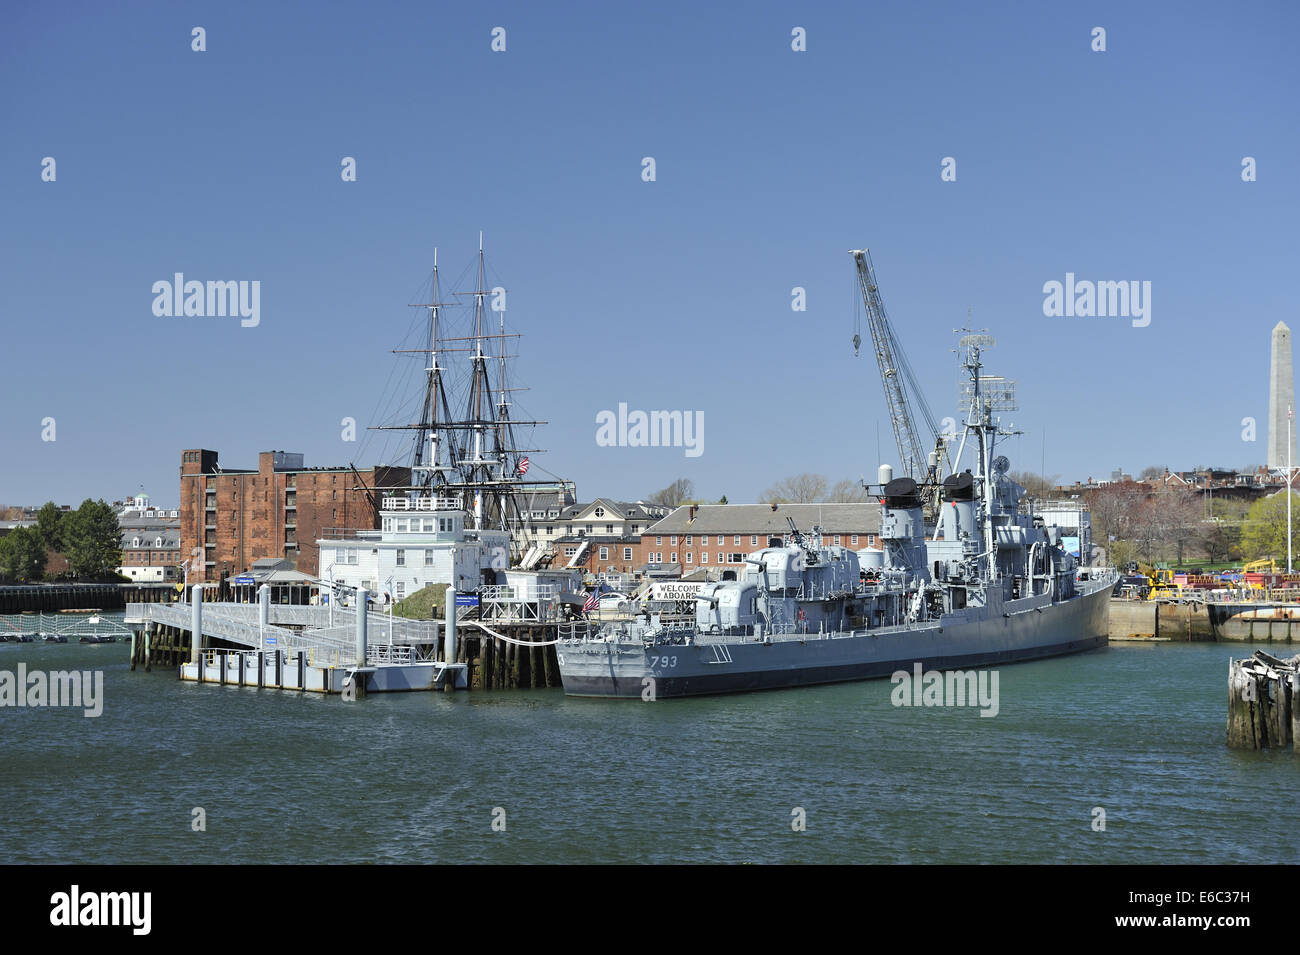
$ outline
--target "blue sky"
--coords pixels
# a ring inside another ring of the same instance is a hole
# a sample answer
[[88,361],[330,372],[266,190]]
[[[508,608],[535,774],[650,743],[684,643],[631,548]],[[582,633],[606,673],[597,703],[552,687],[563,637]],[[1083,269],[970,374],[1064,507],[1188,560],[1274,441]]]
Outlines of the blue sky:
[[[992,4],[898,2],[826,5],[570,4],[45,4],[6,8],[0,39],[0,300],[4,325],[0,505],[122,497],[144,487],[157,502],[175,502],[181,448],[214,447],[227,467],[254,466],[259,449],[302,451],[311,465],[397,461],[408,450],[383,437],[344,443],[339,421],[352,415],[363,429],[399,407],[384,388],[413,380],[411,361],[390,354],[408,338],[436,245],[445,284],[470,266],[483,229],[492,283],[508,287],[508,324],[519,333],[520,415],[544,419],[534,463],[578,483],[579,495],[638,498],[684,475],[702,496],[751,501],[774,480],[804,470],[839,479],[867,474],[896,457],[874,358],[852,355],[855,279],[848,248],[871,247],[885,303],[938,416],[955,411],[954,329],[970,321],[997,337],[989,368],[1019,381],[1021,410],[1006,417],[1026,434],[1005,448],[1016,467],[1077,479],[1155,464],[1244,466],[1265,460],[1269,332],[1278,320],[1300,329],[1296,300],[1300,63],[1293,50],[1300,10],[1294,3]],[[261,321],[154,316],[152,285],[178,272],[190,279],[261,281]],[[622,402],[633,409],[703,411],[705,450],[598,447],[595,415]],[[1044,282],[1077,278],[1152,282],[1151,322],[1043,316]],[[1241,181],[1242,157],[1257,159],[1258,181]],[[342,157],[356,157],[357,182],[341,181]],[[1092,27],[1106,28],[1106,53],[1091,51]],[[956,158],[957,181],[940,181],[940,161]],[[793,27],[806,28],[807,52],[791,51]],[[191,51],[192,27],[205,28],[207,52]],[[793,287],[807,289],[807,311],[791,311]],[[656,182],[641,181],[643,156],[656,158]],[[1258,420],[1257,441],[1242,441],[1242,418]],[[506,52],[490,50],[494,26],[506,28]],[[57,181],[40,180],[45,156],[56,159]],[[55,418],[56,441],[42,441],[44,418]]]

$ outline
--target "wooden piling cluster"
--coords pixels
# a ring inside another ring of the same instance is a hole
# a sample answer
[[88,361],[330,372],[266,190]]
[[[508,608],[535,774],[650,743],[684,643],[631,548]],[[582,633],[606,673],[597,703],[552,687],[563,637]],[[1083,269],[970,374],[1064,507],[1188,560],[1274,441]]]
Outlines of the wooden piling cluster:
[[143,664],[146,671],[151,671],[154,664],[166,667],[174,667],[188,661],[190,656],[190,639],[188,631],[156,623],[151,623],[136,629],[132,638],[131,653],[131,669],[135,670],[138,665]]
[[[491,636],[472,627],[464,627],[459,632],[457,662],[469,664],[471,689],[514,689],[562,687],[555,646],[523,646]],[[504,635],[525,642],[541,643],[555,639],[555,627],[542,624],[494,624],[493,628]]]
[[1255,749],[1290,747],[1300,751],[1300,707],[1297,700],[1297,691],[1300,687],[1300,656],[1283,660],[1261,651],[1255,651],[1251,658],[1229,661],[1227,745],[1234,748]]

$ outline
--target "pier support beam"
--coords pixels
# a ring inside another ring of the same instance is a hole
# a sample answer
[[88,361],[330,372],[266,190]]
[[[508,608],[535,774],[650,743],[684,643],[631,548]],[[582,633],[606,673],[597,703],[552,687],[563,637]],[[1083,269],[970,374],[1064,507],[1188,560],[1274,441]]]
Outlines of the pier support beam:
[[361,667],[366,666],[367,646],[368,606],[367,602],[369,595],[368,591],[360,588],[357,592],[358,611],[356,617],[357,622],[355,631],[356,651],[356,666]]
[[269,584],[263,584],[258,588],[259,649],[265,650],[264,636],[265,628],[271,624],[269,618],[271,593]]
[[198,681],[203,683],[202,644],[202,617],[203,587],[196,584],[191,591],[191,625],[190,662],[198,666]]
[[[444,663],[453,664],[457,662],[457,624],[456,589],[454,585],[448,585],[445,594],[445,610],[446,624],[444,640]],[[449,679],[444,682],[444,690],[448,692],[455,691],[455,679]]]

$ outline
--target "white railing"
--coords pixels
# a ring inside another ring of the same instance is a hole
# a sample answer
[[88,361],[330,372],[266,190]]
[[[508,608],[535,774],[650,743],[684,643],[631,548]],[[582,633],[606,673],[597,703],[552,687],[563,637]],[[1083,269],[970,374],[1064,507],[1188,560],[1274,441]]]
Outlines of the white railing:
[[[228,605],[213,604],[202,607],[202,626],[204,633],[210,636],[251,647],[263,647],[268,639],[275,641],[272,645],[282,649],[315,649],[345,651],[354,646],[354,641],[326,631],[310,630],[301,633],[271,624],[264,627],[257,623],[254,606],[254,618],[250,623],[243,612],[249,608]],[[128,604],[128,619],[144,623],[153,622],[186,630],[191,627],[191,606],[187,604]]]
[[461,510],[461,503],[455,499],[443,497],[423,496],[412,498],[397,496],[383,496],[381,504],[381,510],[405,511],[428,511]]
[[380,645],[378,646],[368,646],[366,658],[368,665],[376,665],[391,664],[400,665],[414,663],[414,652],[411,646],[396,646]]

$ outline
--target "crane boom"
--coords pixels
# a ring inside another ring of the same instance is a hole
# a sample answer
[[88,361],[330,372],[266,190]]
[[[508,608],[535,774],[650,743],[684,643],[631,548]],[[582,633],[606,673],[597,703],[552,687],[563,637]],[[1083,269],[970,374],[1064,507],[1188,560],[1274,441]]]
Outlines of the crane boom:
[[919,408],[934,438],[936,449],[943,448],[941,436],[887,316],[879,292],[873,264],[868,249],[850,250],[855,261],[861,293],[874,346],[889,412],[900,456],[900,475],[909,476],[922,483],[933,482],[934,478],[927,455],[912,417],[909,389],[914,394]]

